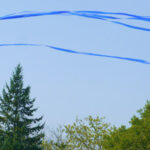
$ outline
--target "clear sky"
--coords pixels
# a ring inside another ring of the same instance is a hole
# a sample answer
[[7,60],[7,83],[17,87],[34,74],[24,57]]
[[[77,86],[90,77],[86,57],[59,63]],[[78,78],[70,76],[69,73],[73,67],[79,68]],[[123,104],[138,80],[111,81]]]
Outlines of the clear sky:
[[[76,55],[67,53],[59,52],[47,48],[37,47],[0,47],[0,66],[1,70],[0,77],[0,91],[4,87],[5,83],[10,78],[15,66],[19,63],[23,65],[25,85],[31,85],[32,97],[37,97],[36,105],[38,108],[38,114],[44,115],[44,119],[49,127],[55,127],[60,124],[70,123],[75,120],[76,116],[83,118],[89,115],[94,115],[105,116],[108,121],[115,125],[127,124],[133,114],[135,114],[137,109],[142,108],[149,97],[150,99],[150,65],[146,65],[132,62],[96,57]],[[49,44],[54,46],[82,51],[94,52],[98,53],[128,57],[145,59],[150,61],[150,50],[149,46],[150,32],[139,31],[114,24],[92,19],[73,16],[47,16],[24,19],[0,21],[0,43],[26,43]],[[150,16],[150,0],[126,0],[122,1],[118,0],[38,0],[3,0],[0,6],[0,16],[22,11],[44,11],[67,10],[97,10],[102,11],[125,12],[141,15]],[[150,26],[150,23],[143,23],[141,25]],[[140,22],[135,23],[140,25]]]

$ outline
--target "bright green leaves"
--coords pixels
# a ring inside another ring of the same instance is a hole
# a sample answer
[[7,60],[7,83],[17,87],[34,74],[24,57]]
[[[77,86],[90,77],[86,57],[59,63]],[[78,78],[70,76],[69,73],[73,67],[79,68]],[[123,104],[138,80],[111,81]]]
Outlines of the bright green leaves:
[[103,122],[103,119],[105,118],[100,118],[98,117],[94,118],[91,116],[89,116],[83,120],[77,118],[75,122],[71,125],[69,125],[65,126],[65,132],[67,136],[69,146],[73,149],[75,149],[75,148],[88,150],[89,149],[102,149],[102,144],[104,133],[105,135],[108,131],[108,129],[109,125]]

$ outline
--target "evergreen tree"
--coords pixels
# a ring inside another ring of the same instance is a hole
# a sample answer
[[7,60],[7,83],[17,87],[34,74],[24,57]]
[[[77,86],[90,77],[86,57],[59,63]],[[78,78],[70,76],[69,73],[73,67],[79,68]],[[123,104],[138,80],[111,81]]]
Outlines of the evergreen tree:
[[23,81],[22,68],[20,64],[16,67],[16,68],[10,80],[10,85],[6,84],[6,88],[4,88],[2,92],[2,96],[0,98],[0,149],[3,150],[41,150],[41,145],[44,134],[42,132],[43,127],[44,129],[44,125],[39,122],[41,121],[43,117],[35,118],[33,116],[37,109],[34,106],[35,99],[31,99],[30,96],[30,88],[29,86],[25,88],[24,89]]

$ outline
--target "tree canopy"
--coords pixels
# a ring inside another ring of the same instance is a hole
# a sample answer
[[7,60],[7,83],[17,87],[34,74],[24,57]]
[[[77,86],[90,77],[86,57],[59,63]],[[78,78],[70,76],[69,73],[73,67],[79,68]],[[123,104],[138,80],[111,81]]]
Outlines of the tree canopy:
[[109,150],[149,150],[150,148],[150,101],[147,101],[147,102],[143,108],[137,111],[139,115],[137,116],[139,117],[135,116],[132,117],[130,122],[129,122],[131,126],[128,128],[127,129],[124,125],[118,128],[113,127],[109,135],[105,135],[104,142],[104,149]]
[[125,127],[127,126],[123,125],[120,127],[111,126],[107,123],[103,122],[103,118],[97,117],[88,116],[87,118],[83,119],[76,119],[74,123],[64,126],[64,128],[60,134],[57,134],[57,136],[63,137],[61,134],[64,134],[64,139],[61,139],[61,143],[60,141],[51,139],[49,142],[45,140],[45,150],[149,150],[150,148],[150,101],[147,101],[147,102],[143,108],[137,111],[138,112],[138,116],[133,116],[130,121],[130,127]]

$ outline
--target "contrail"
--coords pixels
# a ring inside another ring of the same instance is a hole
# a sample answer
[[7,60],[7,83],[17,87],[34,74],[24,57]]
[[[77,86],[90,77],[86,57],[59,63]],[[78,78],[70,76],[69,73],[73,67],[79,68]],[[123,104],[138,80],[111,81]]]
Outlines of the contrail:
[[107,58],[116,59],[128,61],[141,63],[144,64],[150,64],[150,62],[147,61],[142,59],[138,59],[134,58],[124,57],[109,55],[101,54],[97,53],[83,52],[74,50],[61,48],[49,45],[35,44],[18,43],[17,43],[13,44],[0,44],[0,47],[13,46],[34,46],[50,48],[57,51],[60,51],[73,54],[83,55],[94,56]]
[[[106,21],[120,25],[125,27],[134,29],[139,30],[146,31],[150,31],[150,28],[148,28],[137,26],[132,25],[118,21],[113,21],[116,20],[125,20],[123,19],[132,20],[137,20],[150,22],[150,17],[136,15],[127,13],[117,12],[112,12],[94,11],[58,11],[42,12],[24,11],[23,12],[15,13],[3,16],[0,17],[0,20],[6,20],[26,18],[37,17],[43,16],[58,15],[71,15],[83,17],[94,19],[98,19],[101,20]],[[123,18],[126,17],[128,18]]]

